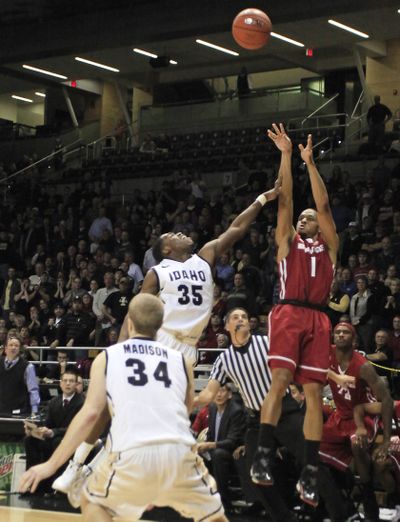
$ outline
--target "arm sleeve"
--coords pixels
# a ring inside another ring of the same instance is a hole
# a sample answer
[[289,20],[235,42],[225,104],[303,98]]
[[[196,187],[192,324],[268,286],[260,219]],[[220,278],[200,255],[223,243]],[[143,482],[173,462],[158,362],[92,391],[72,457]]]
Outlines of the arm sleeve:
[[25,380],[30,399],[32,413],[37,413],[39,408],[40,400],[38,380],[37,379],[34,367],[32,364],[28,364],[28,365],[25,371]]
[[224,369],[222,359],[222,355],[220,355],[215,361],[210,374],[209,380],[214,380],[218,381],[221,386],[224,386],[226,384],[228,377]]

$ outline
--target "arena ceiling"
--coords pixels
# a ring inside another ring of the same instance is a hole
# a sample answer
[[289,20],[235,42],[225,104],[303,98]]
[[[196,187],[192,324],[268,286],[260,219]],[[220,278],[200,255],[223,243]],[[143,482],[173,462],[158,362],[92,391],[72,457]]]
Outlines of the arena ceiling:
[[[106,0],[69,0],[0,0],[0,93],[25,91],[61,81],[21,68],[25,64],[60,73],[70,79],[92,79],[115,80],[124,84],[148,86],[154,83],[224,76],[237,74],[243,64],[250,72],[267,71],[297,67],[308,69],[318,75],[324,71],[355,66],[354,49],[360,50],[362,55],[385,56],[385,41],[400,37],[400,0],[311,0],[302,2],[298,0],[251,2],[232,0]],[[274,38],[260,51],[245,51],[233,41],[230,30],[232,20],[239,11],[250,6],[260,8],[270,15],[274,31],[303,43],[305,47],[300,48]],[[133,53],[134,46],[161,55],[166,55],[179,63],[163,69],[152,69],[146,57]],[[239,56],[230,56],[196,44],[197,37],[239,52]],[[367,40],[327,24],[330,18],[356,28],[370,36]],[[75,55],[120,69],[119,73],[109,72],[75,61]],[[313,49],[313,58],[305,55],[305,48]]]

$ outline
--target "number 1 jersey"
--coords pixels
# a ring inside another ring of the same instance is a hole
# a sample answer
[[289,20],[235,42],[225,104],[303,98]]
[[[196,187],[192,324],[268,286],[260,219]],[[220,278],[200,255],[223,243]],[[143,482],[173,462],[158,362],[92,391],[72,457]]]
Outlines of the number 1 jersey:
[[195,346],[203,330],[208,325],[213,303],[213,278],[210,265],[196,253],[184,262],[176,261],[168,258],[164,259],[157,265],[151,268],[157,276],[159,285],[159,296],[164,305],[164,319],[162,328],[182,342]]
[[334,266],[330,258],[327,245],[322,239],[320,235],[314,240],[309,238],[303,239],[296,233],[291,244],[289,253],[279,264],[280,288],[279,299],[288,299],[301,301],[324,306],[327,304],[331,285],[334,274]]
[[106,348],[106,389],[109,408],[111,415],[111,425],[108,442],[110,452],[120,452],[150,444],[179,443],[193,445],[194,440],[190,430],[190,423],[185,403],[188,381],[183,355],[177,351],[163,346],[159,342],[143,338],[136,337]]

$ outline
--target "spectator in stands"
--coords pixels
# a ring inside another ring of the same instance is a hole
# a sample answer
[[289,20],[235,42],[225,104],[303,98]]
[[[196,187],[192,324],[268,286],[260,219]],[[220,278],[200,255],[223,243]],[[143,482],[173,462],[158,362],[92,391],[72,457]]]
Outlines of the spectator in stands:
[[119,291],[114,284],[114,274],[111,272],[106,272],[103,279],[104,283],[104,287],[100,288],[96,293],[93,299],[93,309],[96,319],[96,325],[95,346],[101,346],[104,344],[106,332],[112,325],[108,317],[104,315],[104,311],[103,306],[107,298],[112,294]]
[[4,414],[22,414],[37,413],[40,401],[39,394],[39,389],[34,367],[32,364],[27,362],[21,355],[22,344],[20,338],[14,335],[9,335],[5,346],[4,355],[0,360],[0,412]]
[[233,267],[229,263],[229,257],[226,253],[221,255],[217,262],[216,267],[216,277],[221,288],[226,291],[230,291],[233,286],[233,282],[235,271]]
[[250,311],[250,313],[254,313],[256,306],[255,299],[252,293],[246,286],[244,282],[244,276],[240,273],[236,273],[234,277],[234,285],[230,292],[228,293],[227,298],[227,312],[235,308],[243,308]]
[[77,298],[81,298],[85,293],[85,289],[81,288],[82,283],[81,279],[76,274],[75,270],[70,273],[69,283],[71,288],[66,293],[64,298],[62,302],[63,302],[64,306],[69,307]]
[[368,230],[376,221],[378,213],[378,209],[377,205],[373,202],[372,198],[369,192],[364,192],[362,195],[358,205],[357,212],[357,222],[362,224],[363,231]]
[[131,251],[125,253],[124,260],[128,265],[128,276],[132,279],[133,283],[133,294],[136,295],[139,291],[144,278],[143,274],[139,265],[134,262],[134,253]]
[[112,224],[110,220],[106,215],[106,206],[99,206],[98,217],[94,219],[89,229],[88,235],[92,243],[96,243],[98,244],[102,237],[104,230],[108,230],[112,235],[113,231]]
[[372,319],[371,321],[373,301],[371,298],[372,293],[367,287],[367,278],[363,276],[360,276],[356,278],[357,293],[352,296],[350,303],[350,314],[351,324],[355,327],[359,341],[359,347],[369,353],[371,349],[373,331]]
[[206,464],[210,460],[212,473],[217,483],[218,490],[225,509],[228,513],[231,508],[231,496],[228,485],[234,464],[233,457],[233,452],[239,445],[243,443],[244,432],[246,428],[244,408],[232,400],[232,392],[229,384],[226,384],[218,390],[213,403],[208,406],[209,413],[208,422],[209,425],[206,440],[197,444],[197,450],[199,454],[204,456]]
[[369,109],[367,113],[367,120],[369,127],[368,138],[368,142],[371,152],[382,152],[384,144],[385,130],[386,122],[392,118],[392,113],[388,107],[380,103],[380,95],[374,95],[374,104]]
[[250,331],[251,335],[265,335],[265,331],[264,330],[260,328],[260,320],[258,316],[256,315],[253,315],[249,316],[249,321]]
[[350,297],[351,297],[356,293],[357,289],[356,285],[353,279],[351,270],[348,268],[343,268],[339,281],[339,288],[341,292],[345,293]]
[[227,292],[222,292],[221,285],[217,283],[214,285],[213,296],[213,303],[212,314],[218,315],[222,319],[224,318],[226,311],[226,300]]
[[381,313],[384,319],[384,326],[389,327],[392,325],[393,319],[396,315],[400,314],[400,279],[395,278],[390,281],[389,286],[389,292],[386,296],[386,299],[383,300],[383,308],[381,308]]
[[191,429],[196,438],[197,437],[205,430],[208,429],[208,426],[209,410],[207,405],[199,410],[191,426]]
[[125,277],[121,277],[119,284],[119,289],[115,292],[109,293],[104,302],[102,308],[104,318],[108,320],[115,329],[119,330],[127,313],[129,303],[133,296],[131,289],[130,290],[129,278]]
[[357,256],[358,262],[358,266],[354,268],[353,272],[353,276],[355,280],[356,279],[360,276],[362,276],[366,278],[370,269],[374,267],[369,263],[369,258],[368,254],[369,253],[364,250],[360,250],[362,251],[359,251]]
[[146,246],[150,247],[145,251],[143,262],[142,265],[142,269],[143,275],[147,275],[146,274],[149,269],[157,264],[153,254],[152,247],[154,243],[158,238],[158,237],[153,231],[150,236],[150,238]]
[[7,276],[2,287],[2,293],[0,299],[0,303],[3,316],[7,319],[8,314],[11,310],[15,310],[15,303],[14,298],[21,290],[21,285],[19,281],[16,276],[16,269],[13,267],[9,267],[7,270]]
[[[82,313],[82,302],[81,298],[76,296],[72,304],[72,308],[70,312],[65,315],[65,334],[59,330],[59,336],[64,335],[66,340],[66,346],[69,347],[78,346],[85,347],[93,344],[95,331],[94,332],[95,322],[88,314]],[[80,350],[74,352],[77,359],[82,358],[86,356],[86,351]]]
[[[65,320],[64,316],[65,310],[62,304],[59,303],[55,305],[53,310],[53,314],[42,327],[41,332],[43,340],[45,346],[48,346],[54,349],[60,345],[64,345],[66,341],[65,338]],[[50,351],[46,353],[49,360],[55,360],[55,354]]]
[[[393,354],[389,344],[389,333],[385,330],[378,330],[375,334],[375,341],[371,353],[366,355],[367,359],[374,362],[379,363],[383,366],[390,368],[392,367]],[[387,377],[390,382],[391,375],[391,371],[375,366],[375,369],[378,374],[379,375]]]
[[344,236],[341,257],[341,262],[343,266],[347,266],[349,255],[356,255],[360,251],[362,244],[362,239],[359,233],[359,228],[356,221],[349,222],[347,229],[344,231],[343,238]]
[[[221,317],[215,314],[211,316],[209,323],[203,332],[198,343],[197,348],[217,348],[217,336],[224,332]],[[208,363],[213,357],[207,358],[201,362]]]
[[57,350],[57,364],[50,364],[47,372],[46,377],[51,380],[60,380],[60,379],[66,371],[69,362],[69,358],[68,351],[61,348]]
[[255,296],[258,296],[261,290],[261,275],[259,269],[255,267],[252,263],[252,259],[248,253],[244,253],[242,259],[242,265],[238,273],[242,274],[244,279],[244,283],[247,289],[250,290],[251,294]]
[[349,308],[350,302],[350,298],[348,294],[341,290],[339,282],[337,278],[334,278],[332,282],[328,305],[326,311],[326,312],[330,319],[333,328],[338,323],[341,315],[347,313]]
[[332,197],[331,207],[332,211],[332,215],[336,225],[336,229],[339,234],[343,232],[354,217],[354,212],[351,208],[344,204],[339,194],[334,194]]
[[154,155],[156,153],[157,147],[155,142],[150,134],[146,134],[144,137],[139,149],[139,152],[146,154]]
[[[37,427],[30,423],[25,422],[25,432],[26,436],[24,440],[26,459],[26,465],[27,469],[34,465],[40,464],[49,458],[61,441],[70,423],[83,404],[85,398],[80,394],[76,393],[77,381],[77,373],[72,369],[68,369],[63,374],[60,383],[62,394],[52,399],[49,404],[47,416],[43,426]],[[51,477],[40,485],[37,491],[37,494],[47,493],[52,491],[50,486],[55,477]]]

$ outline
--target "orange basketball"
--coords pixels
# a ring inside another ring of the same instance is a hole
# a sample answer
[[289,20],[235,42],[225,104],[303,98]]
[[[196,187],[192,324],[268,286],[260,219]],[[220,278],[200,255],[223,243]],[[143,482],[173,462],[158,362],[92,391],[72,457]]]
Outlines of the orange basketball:
[[254,50],[262,48],[269,40],[272,27],[270,18],[261,10],[254,8],[249,8],[240,12],[235,18],[232,25],[232,33],[235,40],[240,46],[246,49]]

